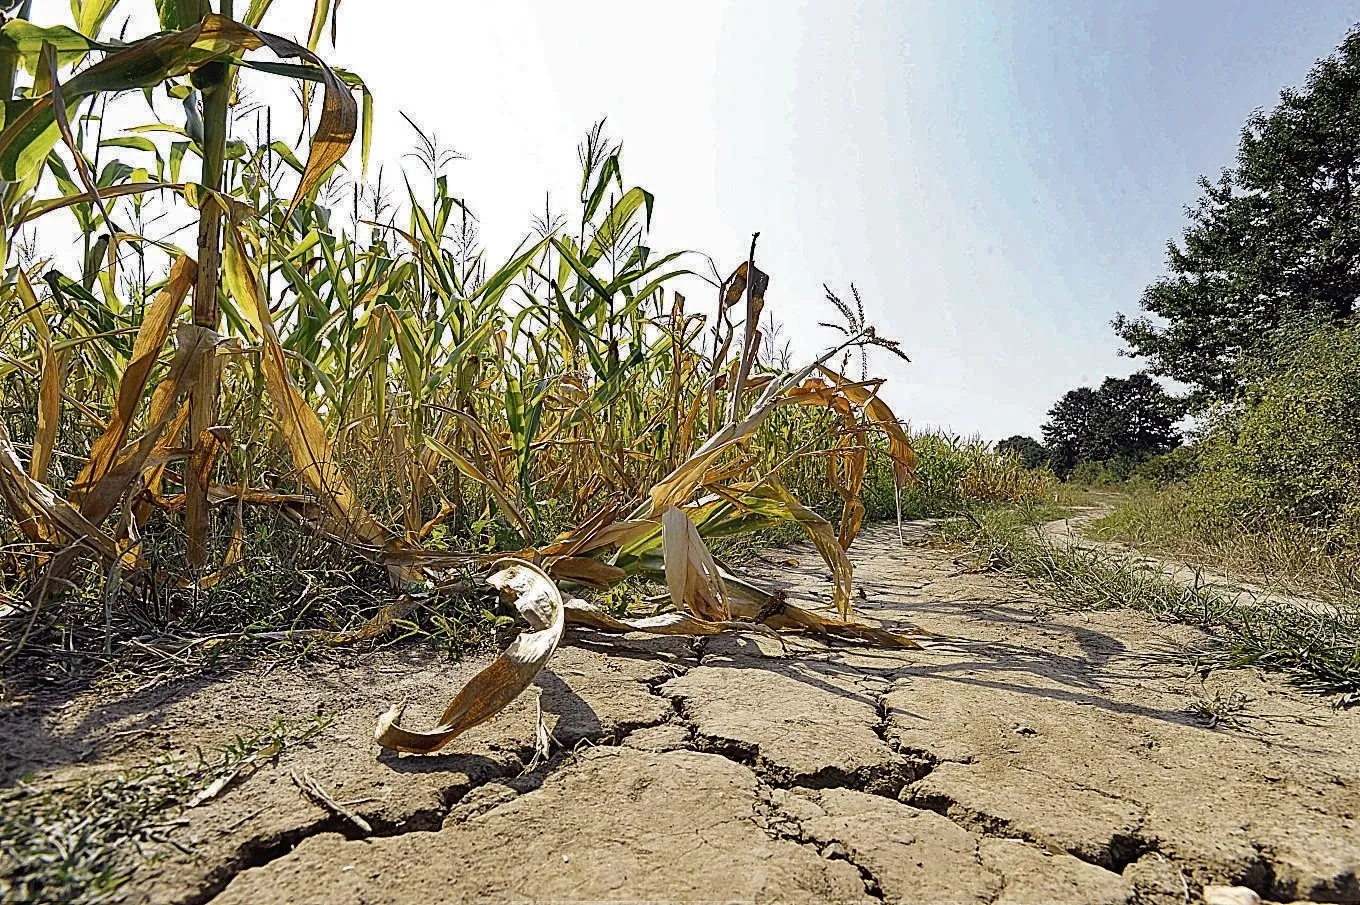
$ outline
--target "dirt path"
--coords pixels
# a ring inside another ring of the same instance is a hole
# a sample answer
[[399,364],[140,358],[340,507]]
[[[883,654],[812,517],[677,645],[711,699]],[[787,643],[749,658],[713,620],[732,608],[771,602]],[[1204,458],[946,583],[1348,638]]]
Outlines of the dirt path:
[[1261,606],[1287,607],[1300,610],[1330,614],[1338,612],[1336,604],[1312,599],[1287,592],[1217,568],[1193,565],[1163,557],[1149,555],[1125,543],[1094,540],[1085,534],[1087,526],[1111,512],[1119,497],[1110,493],[1107,500],[1094,505],[1073,507],[1071,515],[1039,526],[1039,533],[1044,539],[1058,547],[1076,547],[1089,550],[1098,550],[1123,557],[1135,565],[1155,570],[1175,582],[1185,585],[1211,588],[1220,591],[1229,599]]
[[[767,637],[719,637],[703,643],[573,633],[531,693],[436,757],[379,757],[371,735],[375,716],[393,700],[408,700],[413,720],[431,718],[477,662],[450,665],[410,647],[358,656],[343,664],[310,663],[161,685],[112,700],[91,696],[54,709],[31,704],[0,714],[6,784],[23,770],[54,778],[140,762],[163,750],[221,743],[242,727],[329,714],[330,728],[219,797],[187,812],[166,845],[131,880],[134,901],[173,903],[376,903],[495,901],[1178,903],[1195,900],[1201,884],[1245,884],[1272,900],[1360,901],[1360,711],[1336,711],[1271,677],[1243,669],[1197,677],[1146,656],[1197,633],[1127,612],[1060,613],[1000,575],[970,573],[951,552],[898,542],[895,529],[873,528],[855,546],[862,613],[889,626],[907,621],[962,641],[953,649],[902,652],[793,640],[785,651]],[[824,600],[825,580],[815,553],[776,553],[761,569],[799,596]],[[372,825],[372,837],[302,796],[289,774],[305,771]],[[537,697],[561,752],[530,773]],[[1242,707],[1213,728],[1192,712],[1197,702],[1228,699]]]

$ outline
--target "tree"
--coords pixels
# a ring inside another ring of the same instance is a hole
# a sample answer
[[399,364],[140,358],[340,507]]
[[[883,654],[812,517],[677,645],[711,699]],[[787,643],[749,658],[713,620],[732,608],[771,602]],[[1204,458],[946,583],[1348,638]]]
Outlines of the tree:
[[998,442],[996,448],[998,453],[1011,453],[1028,469],[1036,469],[1048,463],[1049,453],[1045,446],[1030,436],[1016,435]]
[[1067,392],[1049,412],[1049,420],[1041,427],[1052,466],[1060,475],[1067,475],[1079,462],[1103,462],[1123,458],[1135,461],[1168,451],[1179,445],[1180,437],[1174,426],[1181,416],[1183,407],[1146,373],[1140,372],[1125,378],[1106,378],[1098,389],[1083,387]]
[[1215,183],[1201,176],[1202,197],[1187,212],[1190,221],[1179,243],[1168,243],[1168,273],[1144,290],[1140,307],[1157,318],[1117,316],[1113,326],[1129,347],[1126,355],[1147,358],[1150,372],[1190,384],[1192,403],[1231,398],[1241,385],[1238,364],[1242,356],[1272,343],[1285,331],[1302,325],[1340,324],[1353,315],[1360,292],[1360,28],[1353,28],[1334,54],[1316,63],[1302,89],[1286,89],[1274,111],[1253,113],[1243,129],[1235,168],[1225,169]]

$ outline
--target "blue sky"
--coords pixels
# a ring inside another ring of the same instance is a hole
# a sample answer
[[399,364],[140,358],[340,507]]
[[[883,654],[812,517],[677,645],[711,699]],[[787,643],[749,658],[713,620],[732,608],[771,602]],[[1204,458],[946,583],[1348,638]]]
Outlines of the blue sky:
[[[690,0],[684,4],[611,0],[406,1],[348,0],[340,11],[339,43],[322,54],[364,76],[377,101],[376,161],[398,166],[414,137],[397,113],[402,110],[468,156],[451,170],[451,181],[477,211],[490,257],[508,256],[551,190],[560,209],[576,189],[575,145],[586,127],[602,114],[625,144],[624,177],[657,193],[653,247],[705,250],[726,273],[745,257],[751,231],[761,230],[759,262],[773,277],[767,300],[800,358],[835,338],[814,325],[832,314],[822,299],[823,280],[844,293],[852,280],[861,288],[872,323],[904,343],[912,365],[879,356],[873,370],[890,379],[884,394],[902,418],[994,440],[1017,432],[1036,434],[1048,408],[1066,389],[1135,370],[1108,324],[1118,311],[1134,313],[1142,288],[1162,271],[1165,242],[1179,233],[1198,176],[1231,164],[1242,122],[1253,109],[1270,105],[1340,41],[1360,10],[1343,2],[1231,0],[1042,2],[886,0]],[[304,33],[311,2],[276,3],[265,27],[294,36]],[[689,288],[691,304],[708,306],[707,291]]]
[[[1162,270],[1165,242],[1182,228],[1184,206],[1196,197],[1195,178],[1231,162],[1242,122],[1253,108],[1272,105],[1283,85],[1301,82],[1311,63],[1338,43],[1357,12],[1338,3],[865,3],[850,17],[835,4],[804,4],[786,133],[762,136],[744,126],[740,105],[731,105],[719,117],[719,134],[743,136],[736,148],[784,141],[796,150],[773,177],[748,183],[745,165],[719,161],[719,194],[737,196],[729,215],[737,221],[765,223],[767,262],[778,283],[806,299],[815,297],[817,281],[857,282],[879,320],[911,350],[913,365],[883,367],[894,382],[887,394],[904,417],[994,439],[1015,432],[1036,432],[1049,405],[1066,389],[1133,369],[1108,325],[1116,311],[1134,311],[1141,289]],[[762,73],[787,64],[780,51],[743,58],[734,28],[721,54],[718,82],[746,88],[758,103],[780,104],[782,88],[760,89]]]

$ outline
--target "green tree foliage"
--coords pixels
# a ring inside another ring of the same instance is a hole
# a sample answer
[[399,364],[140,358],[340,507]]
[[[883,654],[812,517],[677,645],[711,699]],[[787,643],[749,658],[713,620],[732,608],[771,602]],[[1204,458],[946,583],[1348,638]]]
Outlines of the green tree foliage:
[[1174,426],[1182,414],[1182,406],[1147,374],[1139,372],[1126,378],[1106,378],[1097,389],[1082,387],[1069,391],[1049,410],[1049,420],[1041,427],[1052,466],[1060,475],[1067,475],[1080,462],[1108,462],[1118,459],[1136,461],[1168,451],[1178,445],[1180,437]]
[[1195,494],[1204,504],[1231,519],[1254,525],[1283,520],[1337,532],[1337,536],[1360,540],[1360,325],[1343,328],[1327,328],[1281,342],[1277,353],[1245,370],[1245,387],[1238,402],[1219,410],[1204,441],[1198,445],[1199,472],[1194,482]]
[[1238,362],[1298,325],[1338,324],[1353,315],[1360,292],[1360,28],[1354,28],[1335,53],[1317,63],[1301,89],[1286,89],[1274,111],[1254,113],[1243,129],[1235,168],[1225,169],[1215,183],[1201,177],[1202,197],[1187,212],[1190,221],[1180,241],[1168,244],[1168,273],[1146,288],[1140,306],[1154,318],[1116,318],[1113,326],[1129,347],[1128,355],[1149,359],[1150,371],[1191,385],[1193,402],[1230,399],[1240,386]]
[[1043,444],[1031,437],[1023,435],[1015,435],[998,442],[996,449],[998,453],[1009,453],[1013,455],[1028,469],[1036,469],[1048,463],[1049,456],[1048,451]]

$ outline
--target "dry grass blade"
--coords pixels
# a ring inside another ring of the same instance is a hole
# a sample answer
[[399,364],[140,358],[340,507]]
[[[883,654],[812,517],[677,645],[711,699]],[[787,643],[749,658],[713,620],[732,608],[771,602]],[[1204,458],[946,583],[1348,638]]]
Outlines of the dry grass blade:
[[48,345],[40,351],[40,377],[37,422],[28,473],[36,480],[46,482],[55,448],[59,423],[61,397],[69,355],[54,352]]
[[311,801],[326,810],[349,821],[365,835],[372,834],[373,827],[363,818],[337,801],[308,773],[305,769],[300,776],[294,771],[290,771],[290,778],[303,794]]
[[439,750],[462,733],[490,719],[527,688],[555,651],[564,631],[565,605],[558,587],[539,567],[520,560],[506,559],[501,561],[501,568],[487,579],[490,585],[514,596],[514,605],[533,630],[519,635],[495,661],[472,678],[449,704],[436,727],[425,731],[412,730],[398,725],[405,705],[395,705],[379,719],[375,732],[376,741],[382,748],[411,753],[429,753]]

